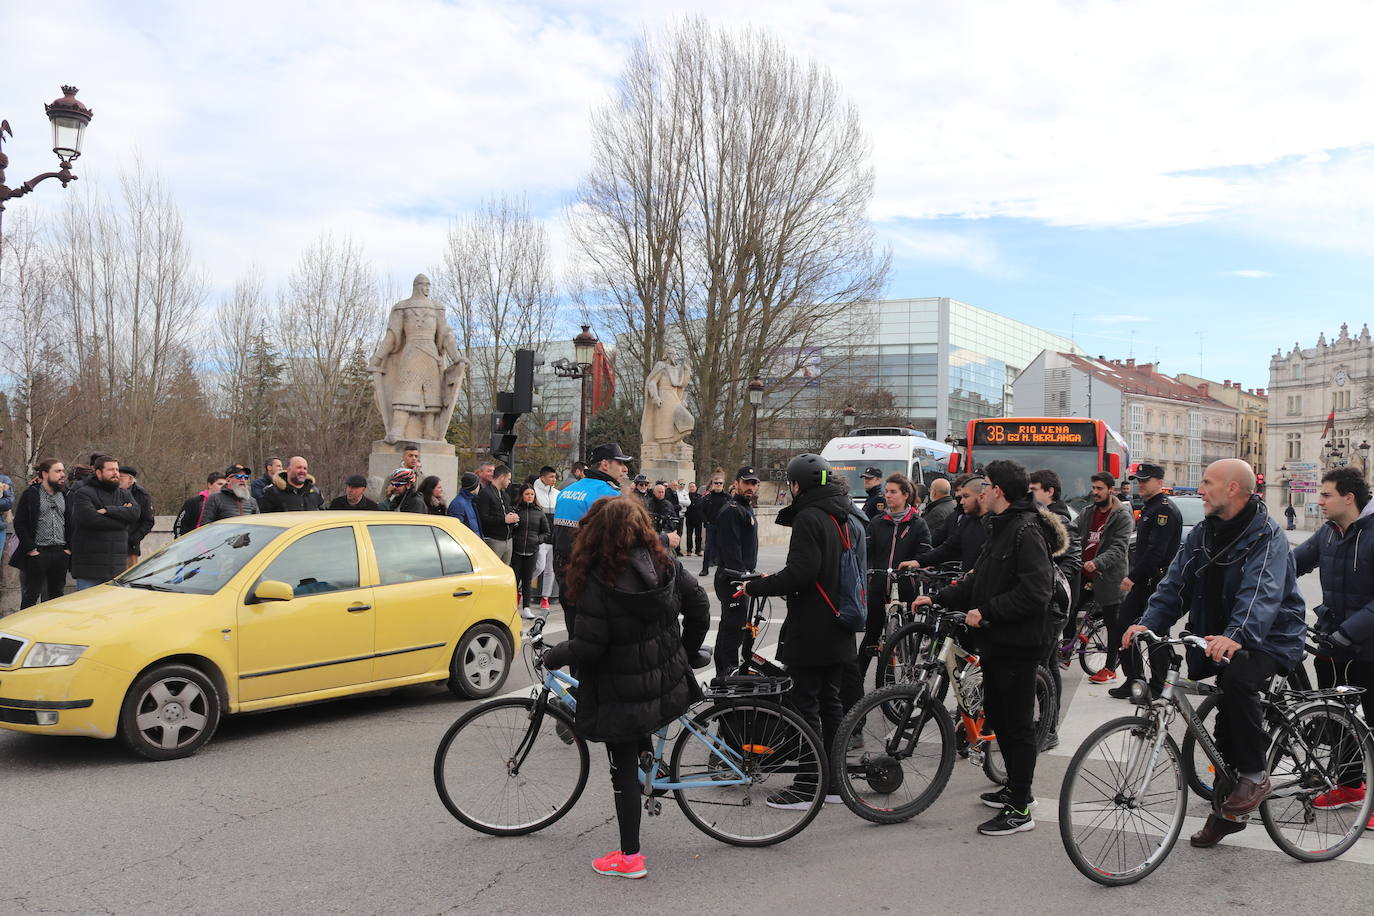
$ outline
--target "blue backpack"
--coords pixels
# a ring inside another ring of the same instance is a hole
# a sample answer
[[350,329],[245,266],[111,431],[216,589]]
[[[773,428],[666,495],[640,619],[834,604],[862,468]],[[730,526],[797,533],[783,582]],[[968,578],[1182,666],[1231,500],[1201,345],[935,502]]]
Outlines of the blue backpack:
[[839,532],[842,548],[839,567],[838,594],[833,601],[817,580],[816,585],[818,590],[835,615],[836,619],[845,629],[856,633],[865,631],[867,624],[867,599],[866,536],[864,528],[855,514],[851,511],[843,527],[833,516],[828,516]]

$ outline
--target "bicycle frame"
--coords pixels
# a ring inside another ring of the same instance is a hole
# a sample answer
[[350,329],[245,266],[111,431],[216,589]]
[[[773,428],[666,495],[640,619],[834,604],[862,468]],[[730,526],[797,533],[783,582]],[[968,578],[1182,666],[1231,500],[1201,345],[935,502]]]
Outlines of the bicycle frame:
[[967,740],[971,748],[979,748],[982,744],[995,739],[995,734],[984,731],[987,716],[980,711],[976,717],[971,714],[967,706],[963,689],[963,680],[971,668],[980,668],[980,662],[978,658],[964,649],[949,635],[938,636],[941,643],[936,653],[934,662],[930,663],[932,668],[943,666],[948,674],[950,682],[955,692],[956,704]]

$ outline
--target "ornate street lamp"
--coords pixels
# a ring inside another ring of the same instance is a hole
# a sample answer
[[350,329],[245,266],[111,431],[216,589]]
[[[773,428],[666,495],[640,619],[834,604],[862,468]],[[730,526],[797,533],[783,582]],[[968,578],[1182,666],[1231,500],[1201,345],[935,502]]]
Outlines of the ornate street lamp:
[[752,407],[751,452],[751,466],[757,468],[757,419],[758,409],[762,402],[765,386],[761,378],[755,375],[747,385],[748,400]]
[[1360,453],[1362,469],[1364,473],[1368,474],[1368,458],[1371,445],[1366,439],[1357,447]]
[[574,360],[570,361],[563,357],[551,364],[556,377],[580,379],[579,432],[579,458],[586,462],[587,450],[586,428],[587,424],[587,390],[596,347],[600,341],[585,323],[580,332],[572,341],[574,348]]
[[[63,85],[64,96],[44,107],[51,124],[53,136],[53,151],[59,158],[59,170],[40,174],[12,189],[4,183],[6,169],[9,163],[7,157],[0,148],[0,218],[2,218],[6,201],[29,194],[41,181],[56,177],[64,188],[79,177],[71,173],[71,164],[80,156],[86,127],[93,117],[93,111],[76,98],[77,88]],[[6,135],[14,136],[8,120],[0,120],[0,145]]]

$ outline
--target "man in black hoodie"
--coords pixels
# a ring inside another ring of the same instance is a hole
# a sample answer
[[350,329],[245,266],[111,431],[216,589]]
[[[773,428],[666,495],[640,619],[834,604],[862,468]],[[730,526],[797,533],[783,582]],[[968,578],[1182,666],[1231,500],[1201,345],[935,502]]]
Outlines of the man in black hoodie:
[[[842,549],[841,530],[852,510],[846,487],[831,482],[831,464],[816,454],[801,454],[790,461],[786,472],[794,502],[777,513],[777,524],[793,528],[785,567],[780,572],[745,583],[745,593],[752,596],[786,596],[787,611],[780,633],[776,658],[786,666],[793,683],[790,700],[796,709],[822,736],[826,750],[832,747],[843,713],[840,692],[845,665],[857,656],[856,635],[841,624],[831,604],[839,594],[839,578]],[[799,784],[773,793],[766,801],[770,807],[790,809],[809,807],[815,790]]]
[[[1054,576],[1050,536],[1056,550],[1067,549],[1067,535],[1058,516],[1038,509],[1029,492],[1027,471],[1019,464],[1005,460],[994,460],[984,469],[987,482],[979,498],[988,520],[988,538],[972,572],[937,596],[939,605],[966,612],[966,625],[978,629],[984,683],[985,709],[989,726],[995,734],[1006,765],[1008,784],[999,791],[984,793],[980,800],[1000,813],[977,827],[981,835],[1000,836],[1035,829],[1029,808],[1036,803],[1031,792],[1037,753],[1034,723],[1035,676],[1050,635]],[[932,603],[927,595],[915,601],[917,605]]]

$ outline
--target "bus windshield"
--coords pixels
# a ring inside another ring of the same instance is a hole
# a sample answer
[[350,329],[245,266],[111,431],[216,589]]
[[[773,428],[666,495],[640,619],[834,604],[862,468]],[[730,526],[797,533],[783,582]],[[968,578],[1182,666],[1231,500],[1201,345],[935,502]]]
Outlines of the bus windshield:
[[1098,470],[1098,452],[1096,448],[1044,447],[1024,445],[981,445],[974,450],[973,461],[978,467],[984,467],[990,462],[998,459],[1017,461],[1029,471],[1048,469],[1055,471],[1061,479],[1063,500],[1077,512],[1091,502],[1091,476]]

